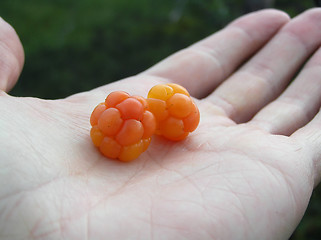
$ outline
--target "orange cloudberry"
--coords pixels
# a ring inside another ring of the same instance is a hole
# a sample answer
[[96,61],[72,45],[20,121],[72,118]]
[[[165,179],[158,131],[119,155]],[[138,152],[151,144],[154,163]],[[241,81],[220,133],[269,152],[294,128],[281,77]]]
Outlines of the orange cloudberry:
[[90,136],[95,146],[99,148],[100,152],[105,156],[109,158],[118,159],[122,161],[130,161],[136,158],[147,149],[156,128],[156,120],[153,114],[149,111],[147,109],[148,104],[144,98],[137,96],[130,96],[127,92],[117,91],[109,94],[104,103],[100,103],[93,111],[90,118],[91,128]]
[[156,119],[157,125],[156,134],[161,135],[170,140],[177,141],[185,139],[188,135],[196,129],[199,123],[200,119],[200,114],[198,109],[196,105],[193,101],[188,92],[185,88],[177,84],[161,84],[157,85],[150,89],[147,100],[148,106],[149,111],[153,113]]

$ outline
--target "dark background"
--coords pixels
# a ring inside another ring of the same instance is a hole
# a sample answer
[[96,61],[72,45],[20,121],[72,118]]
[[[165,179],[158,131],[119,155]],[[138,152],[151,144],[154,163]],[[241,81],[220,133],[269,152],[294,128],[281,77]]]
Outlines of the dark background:
[[[220,29],[232,20],[246,13],[260,8],[271,7],[286,11],[290,16],[294,16],[309,8],[315,6],[316,1],[310,0],[176,0],[31,0],[0,0],[0,15],[15,28],[20,37],[25,50],[26,60],[24,69],[18,83],[10,94],[18,96],[31,96],[49,99],[62,98],[81,91],[85,91],[138,73],[178,50],[188,46]],[[321,239],[321,191],[319,187],[314,193],[306,214],[291,239],[296,240],[308,239],[312,240]]]

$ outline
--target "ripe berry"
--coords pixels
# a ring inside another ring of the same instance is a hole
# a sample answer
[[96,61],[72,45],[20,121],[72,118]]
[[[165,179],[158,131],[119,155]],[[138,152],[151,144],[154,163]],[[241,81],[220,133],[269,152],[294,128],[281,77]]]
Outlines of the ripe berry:
[[125,92],[117,91],[109,94],[104,103],[99,104],[94,110],[91,115],[90,122],[92,126],[90,134],[92,140],[95,146],[99,148],[100,152],[107,157],[124,161],[130,161],[136,158],[147,149],[156,128],[156,120],[153,114],[147,110],[147,103],[144,98],[137,96],[131,96]]
[[185,88],[177,84],[162,84],[154,86],[149,92],[147,100],[148,106],[149,111],[153,113],[156,119],[157,125],[156,130],[156,134],[161,135],[170,140],[177,141],[185,139],[188,135],[188,134],[196,129],[198,125],[200,120],[200,116],[199,111],[196,105],[193,101],[188,92]]

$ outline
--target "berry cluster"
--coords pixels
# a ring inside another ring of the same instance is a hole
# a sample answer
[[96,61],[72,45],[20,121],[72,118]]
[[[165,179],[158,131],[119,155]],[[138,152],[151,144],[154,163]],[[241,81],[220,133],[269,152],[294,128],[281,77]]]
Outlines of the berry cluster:
[[154,115],[157,121],[157,125],[156,134],[161,135],[170,140],[177,141],[185,139],[188,135],[188,134],[196,129],[198,125],[200,117],[199,111],[186,89],[179,85],[175,84],[161,84],[155,86],[149,91],[147,100],[149,109]]
[[99,148],[100,152],[105,156],[109,158],[118,159],[122,161],[130,161],[136,158],[147,149],[151,141],[151,137],[154,133],[162,136],[170,140],[177,141],[182,140],[187,137],[189,133],[195,130],[198,125],[200,117],[199,111],[186,89],[179,85],[175,84],[164,84],[155,86],[149,91],[147,99],[139,96],[130,96],[127,92],[118,91],[110,93],[104,102],[99,104],[94,110],[91,115],[90,122],[92,127],[90,134],[92,140],[95,146]]

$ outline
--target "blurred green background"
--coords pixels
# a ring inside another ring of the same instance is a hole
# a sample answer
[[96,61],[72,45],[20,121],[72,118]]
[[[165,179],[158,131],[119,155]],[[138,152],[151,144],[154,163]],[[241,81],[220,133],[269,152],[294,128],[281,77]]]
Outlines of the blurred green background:
[[[10,94],[20,96],[32,96],[44,98],[62,98],[74,93],[91,89],[138,73],[156,63],[170,54],[195,42],[222,28],[232,20],[250,11],[266,7],[272,7],[286,11],[289,15],[294,16],[315,5],[313,0],[189,0],[33,0],[0,0],[0,15],[14,27],[19,35],[25,50],[26,60],[24,69],[18,83]],[[314,193],[306,214],[291,239],[296,240],[308,239],[312,240],[321,239],[321,192],[320,187]]]

